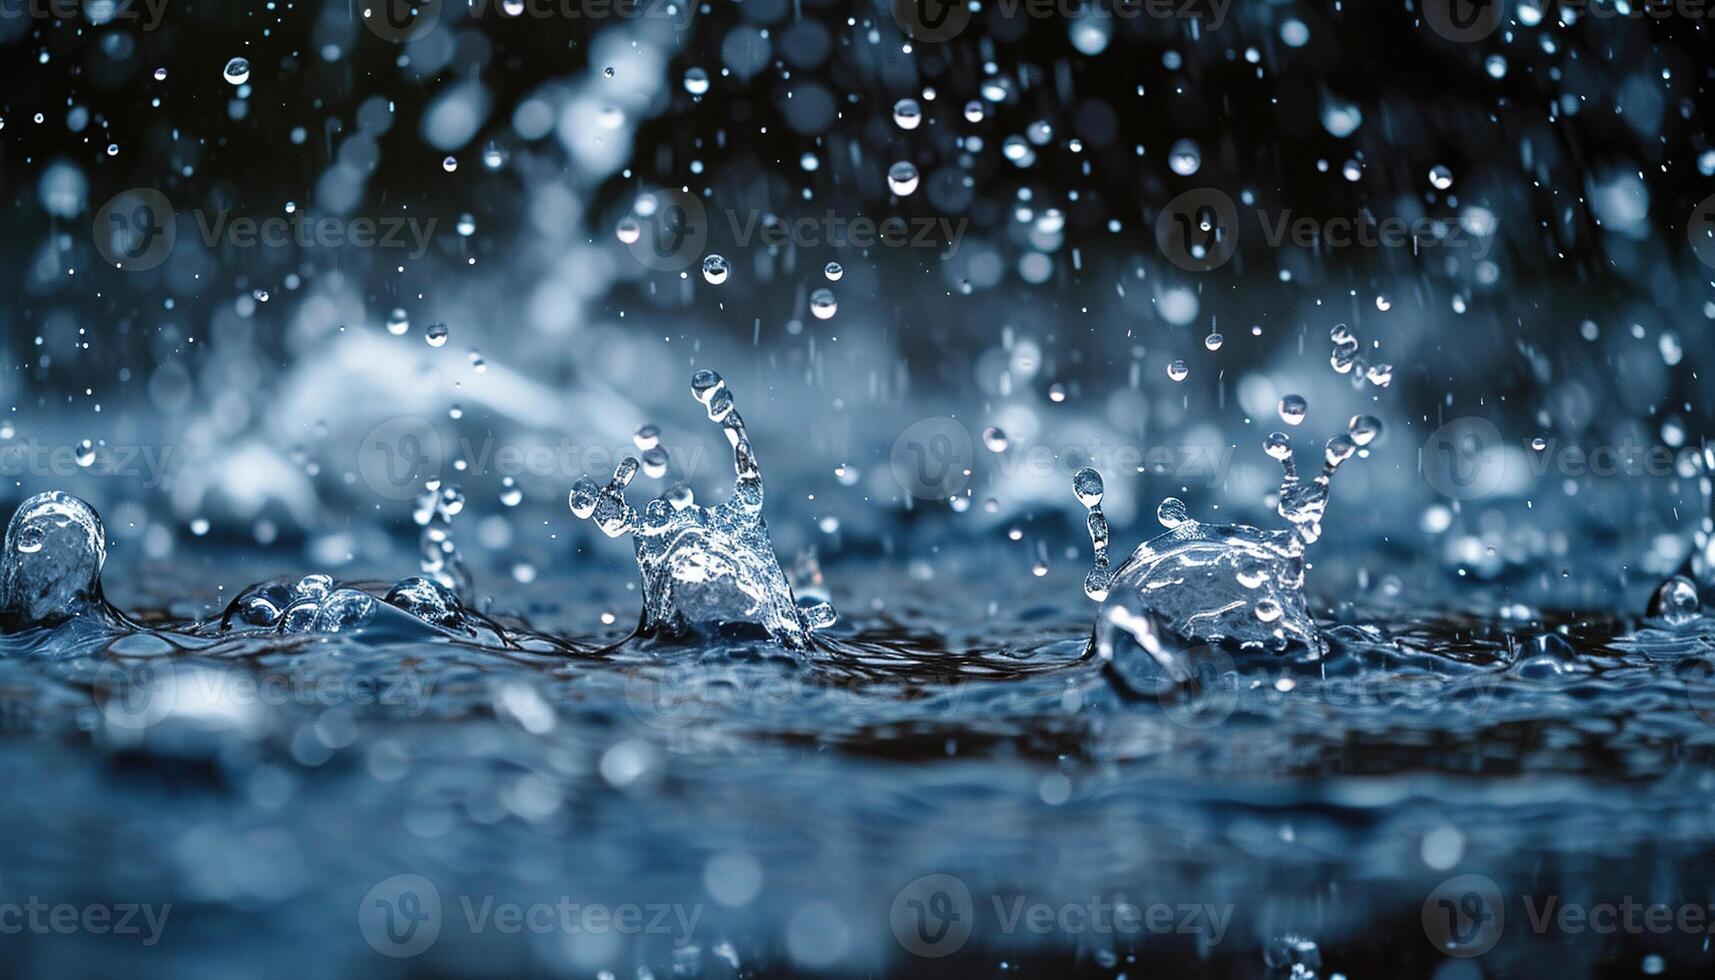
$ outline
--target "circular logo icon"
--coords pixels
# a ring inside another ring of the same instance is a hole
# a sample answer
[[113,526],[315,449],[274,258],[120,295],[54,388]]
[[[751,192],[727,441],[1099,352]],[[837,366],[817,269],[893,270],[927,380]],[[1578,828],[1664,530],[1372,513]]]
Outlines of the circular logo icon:
[[892,0],[892,11],[895,20],[906,34],[915,41],[942,42],[956,37],[967,27],[973,15],[967,0]]
[[1687,702],[1695,713],[1708,724],[1715,725],[1715,660],[1706,657],[1697,660],[1683,671],[1682,676]]
[[433,883],[420,875],[400,874],[387,878],[370,889],[363,899],[358,912],[358,922],[361,933],[372,948],[389,957],[406,958],[418,955],[430,948],[438,938],[442,921],[441,897]]
[[948,874],[930,874],[916,879],[904,887],[893,900],[890,911],[890,924],[896,940],[909,952],[924,958],[942,958],[957,952],[968,941],[974,926],[974,906],[969,889],[960,878]]
[[439,477],[443,459],[442,445],[437,430],[428,420],[415,416],[399,416],[380,423],[366,434],[358,449],[358,473],[365,485],[382,497],[394,500],[410,499],[421,493],[425,482]]
[[365,0],[366,6],[359,12],[363,22],[372,33],[384,40],[401,44],[413,41],[426,35],[437,25],[441,15],[442,0]]
[[1464,874],[1445,880],[1432,891],[1422,906],[1421,919],[1425,934],[1438,950],[1451,957],[1466,958],[1479,956],[1488,951],[1500,940],[1504,926],[1504,908],[1500,890],[1493,880],[1478,874]]
[[677,271],[687,268],[701,257],[708,240],[708,222],[705,208],[700,198],[689,192],[676,189],[660,189],[640,197],[633,216],[636,222],[634,239],[629,232],[622,239],[635,259],[646,268],[658,271]]
[[1457,43],[1469,43],[1482,40],[1493,34],[1499,27],[1505,11],[1505,0],[1424,0],[1423,17],[1434,32],[1445,39]]
[[1170,720],[1184,727],[1196,729],[1212,728],[1225,722],[1235,710],[1239,694],[1239,675],[1233,660],[1219,648],[1200,644],[1186,651],[1185,667],[1186,677],[1161,690],[1158,699]]
[[696,720],[702,713],[702,700],[696,693],[697,677],[689,671],[643,667],[629,674],[625,680],[624,691],[628,707],[637,718],[651,727],[668,730],[681,728]]
[[171,253],[176,240],[175,210],[164,194],[151,188],[134,188],[122,192],[109,199],[95,214],[92,229],[94,244],[99,254],[113,267],[132,272],[146,271],[161,265]]
[[1419,461],[1421,474],[1433,489],[1449,499],[1464,500],[1485,497],[1499,489],[1505,477],[1507,465],[1505,452],[1498,429],[1488,420],[1478,417],[1462,417],[1446,423],[1430,434],[1421,451]]
[[173,667],[169,664],[150,661],[106,661],[96,669],[93,685],[93,693],[104,718],[114,728],[132,731],[143,731],[162,721],[171,713],[176,695]]
[[911,496],[927,500],[946,500],[962,491],[968,483],[975,463],[974,445],[968,429],[955,418],[941,416],[920,420],[903,431],[893,445],[890,455],[890,466],[897,483]]
[[1187,271],[1206,272],[1224,265],[1236,251],[1238,240],[1238,214],[1232,199],[1222,191],[1212,188],[1197,188],[1185,192],[1172,199],[1162,210],[1156,221],[1155,232],[1158,248],[1172,264]]
[[1694,255],[1707,266],[1715,269],[1715,194],[1700,202],[1691,214],[1688,224],[1687,233],[1690,245]]

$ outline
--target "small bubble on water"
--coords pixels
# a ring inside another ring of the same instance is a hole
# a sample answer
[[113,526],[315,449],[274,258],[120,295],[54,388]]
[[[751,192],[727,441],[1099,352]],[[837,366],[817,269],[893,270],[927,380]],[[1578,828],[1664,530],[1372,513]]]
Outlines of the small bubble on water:
[[903,130],[915,130],[922,123],[922,114],[920,105],[916,100],[909,98],[904,98],[895,103],[893,110],[893,120]]
[[425,332],[425,340],[432,347],[439,348],[446,344],[450,335],[450,330],[446,324],[442,322],[430,323]]
[[834,316],[838,308],[837,300],[831,290],[824,288],[820,288],[812,292],[809,300],[811,313],[818,319],[827,320]]
[[226,81],[235,86],[243,85],[250,79],[251,67],[249,61],[242,57],[233,57],[226,64],[223,70],[223,75]]
[[1295,394],[1288,394],[1280,399],[1277,408],[1279,416],[1286,424],[1295,426],[1301,424],[1305,419],[1308,408],[1307,401],[1303,396]]
[[730,272],[730,265],[724,257],[718,254],[711,254],[704,259],[702,265],[702,272],[705,280],[711,284],[720,285],[726,281]]
[[890,167],[887,176],[887,180],[890,188],[896,195],[907,196],[911,194],[917,189],[919,182],[919,173],[917,167],[908,161],[900,161]]

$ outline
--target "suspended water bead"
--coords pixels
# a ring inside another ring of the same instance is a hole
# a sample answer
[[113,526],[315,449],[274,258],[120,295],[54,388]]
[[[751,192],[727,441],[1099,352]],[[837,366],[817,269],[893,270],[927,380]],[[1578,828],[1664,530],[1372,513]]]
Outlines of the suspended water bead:
[[897,196],[908,196],[917,189],[919,182],[919,172],[915,165],[907,161],[901,161],[892,165],[888,171],[887,180],[890,188]]
[[496,142],[490,141],[484,148],[482,159],[485,167],[491,170],[497,170],[505,164],[507,158],[505,152]]
[[699,67],[691,67],[686,70],[683,77],[683,87],[690,94],[697,97],[704,96],[710,89],[710,78],[707,72]]
[[456,230],[461,237],[469,237],[473,235],[476,229],[476,224],[474,216],[467,212],[460,215],[456,226]]
[[657,445],[643,452],[641,462],[643,473],[652,479],[660,479],[666,476],[670,460],[668,453],[663,447]]
[[837,262],[831,261],[826,264],[824,269],[824,273],[827,280],[833,282],[839,282],[843,276],[843,267]]
[[1378,294],[1375,299],[1375,305],[1379,311],[1385,312],[1391,309],[1391,299],[1384,294]]
[[615,70],[612,66],[604,67],[603,73],[605,78],[613,78],[615,75]]
[[1223,336],[1217,332],[1212,332],[1205,337],[1204,344],[1207,350],[1212,352],[1220,350],[1223,344],[1224,340]]
[[1387,387],[1391,382],[1393,368],[1388,364],[1377,364],[1367,367],[1365,374],[1370,383],[1378,387]]
[[116,144],[109,144],[106,149],[107,155],[112,156],[116,156],[119,152],[119,146]]
[[811,293],[809,302],[811,312],[817,319],[826,320],[834,316],[838,307],[836,298],[831,290],[824,288],[819,288]]
[[1192,139],[1183,138],[1176,141],[1169,150],[1169,166],[1174,173],[1183,176],[1191,176],[1201,168],[1201,153],[1199,144]]
[[616,236],[621,243],[628,245],[634,244],[641,239],[642,229],[639,219],[633,215],[627,215],[620,220],[616,227]]
[[702,270],[705,280],[711,284],[720,285],[726,281],[730,272],[730,265],[724,257],[718,254],[712,254],[703,259]]
[[963,111],[964,116],[969,123],[979,123],[984,119],[986,112],[984,105],[980,100],[973,99],[967,102]]
[[96,452],[94,443],[87,438],[79,442],[75,449],[75,461],[79,467],[88,468],[96,461]]
[[242,57],[233,57],[226,64],[223,70],[223,75],[226,81],[235,86],[243,85],[250,79],[251,67],[249,61]]
[[656,447],[660,444],[660,428],[653,423],[645,423],[635,431],[632,438],[635,447],[641,452],[645,452]]
[[903,98],[896,102],[893,108],[893,118],[895,122],[901,129],[909,131],[918,128],[922,121],[922,113],[920,105],[916,100],[909,98]]
[[385,326],[389,333],[395,336],[402,336],[409,331],[410,324],[407,312],[402,308],[395,307],[388,315]]
[[429,346],[437,348],[444,346],[448,341],[450,334],[450,328],[443,322],[430,323],[425,332],[425,339]]
[[1438,190],[1447,190],[1453,185],[1453,175],[1450,169],[1444,165],[1436,165],[1429,172],[1429,180],[1432,186]]
[[1278,431],[1273,431],[1265,439],[1263,445],[1266,454],[1278,461],[1285,461],[1291,459],[1293,443],[1290,436]]
[[1342,165],[1342,175],[1350,182],[1356,182],[1361,179],[1362,173],[1361,164],[1355,159],[1349,159]]
[[1279,400],[1277,408],[1279,416],[1286,424],[1295,426],[1301,424],[1305,419],[1308,407],[1306,399],[1302,396],[1294,394],[1288,394]]
[[153,74],[154,79],[158,81],[164,81],[168,76],[168,70],[164,67],[158,67]]
[[1188,368],[1183,360],[1175,359],[1168,364],[1167,369],[1167,373],[1170,379],[1175,382],[1182,382],[1188,375]]
[[985,448],[992,453],[999,454],[1004,453],[1010,444],[1009,439],[1004,430],[994,426],[990,426],[985,428],[982,434],[982,440]]
[[1541,452],[1547,448],[1547,441],[1542,437],[1538,436],[1531,439],[1531,447],[1534,451]]
[[1348,433],[1355,445],[1360,447],[1369,446],[1382,432],[1382,423],[1371,415],[1356,415],[1349,420]]
[[455,157],[451,155],[447,155],[442,162],[442,167],[445,172],[451,173],[457,170],[458,163]]
[[1183,501],[1175,497],[1167,497],[1157,506],[1157,520],[1165,528],[1170,530],[1175,529],[1190,521],[1187,508]]
[[1647,610],[1647,616],[1671,626],[1680,626],[1699,618],[1701,614],[1700,596],[1696,585],[1690,578],[1676,574],[1663,583],[1651,597]]

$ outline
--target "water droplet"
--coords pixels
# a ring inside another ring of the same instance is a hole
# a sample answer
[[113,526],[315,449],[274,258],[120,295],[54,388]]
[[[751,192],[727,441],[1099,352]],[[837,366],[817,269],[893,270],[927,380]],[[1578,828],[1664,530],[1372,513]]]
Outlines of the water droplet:
[[660,428],[653,423],[644,423],[634,432],[633,439],[634,446],[641,452],[645,452],[656,447],[660,444]]
[[235,86],[243,85],[250,79],[251,67],[249,61],[242,57],[233,57],[226,64],[223,70],[223,75],[226,81]]
[[893,110],[893,118],[896,124],[903,130],[915,130],[922,122],[921,107],[915,99],[905,98],[895,103]]
[[1308,407],[1307,402],[1301,395],[1289,394],[1280,399],[1277,408],[1279,416],[1286,424],[1295,426],[1301,424],[1305,419]]
[[1206,349],[1212,352],[1221,350],[1224,340],[1223,336],[1217,331],[1206,336],[1204,343]]
[[1178,527],[1186,523],[1190,520],[1186,506],[1181,499],[1174,497],[1167,497],[1158,505],[1157,518],[1161,525],[1170,530]]
[[154,70],[153,76],[156,81],[164,81],[168,76],[168,70],[164,67],[159,67]]
[[442,162],[443,171],[450,173],[455,172],[458,166],[458,161],[453,155],[447,155]]
[[702,270],[705,280],[711,284],[720,285],[726,281],[730,272],[730,265],[725,258],[717,254],[712,254],[703,259]]
[[505,506],[510,508],[518,506],[523,501],[523,493],[511,476],[503,478],[499,501]]
[[474,216],[467,212],[460,215],[456,227],[456,231],[462,237],[469,237],[473,235],[476,229],[476,224]]
[[386,328],[391,335],[402,336],[409,331],[410,324],[407,312],[402,308],[394,308],[389,314],[386,321]]
[[1453,185],[1453,175],[1451,169],[1443,165],[1436,165],[1429,172],[1429,180],[1432,186],[1439,190],[1446,190]]
[[1201,151],[1197,142],[1188,138],[1183,138],[1173,144],[1169,153],[1169,165],[1173,172],[1181,176],[1191,176],[1199,170],[1201,165]]
[[973,99],[966,103],[963,112],[964,116],[969,123],[978,123],[982,121],[985,116],[985,108],[983,104],[980,100]]
[[683,79],[684,90],[693,96],[700,97],[706,94],[710,89],[710,79],[708,73],[700,67],[691,67],[685,71]]
[[1182,382],[1188,375],[1188,368],[1183,360],[1175,359],[1167,365],[1167,373],[1169,378],[1175,382]]
[[1367,446],[1381,434],[1382,428],[1381,422],[1373,416],[1367,415],[1356,415],[1349,420],[1348,433],[1355,445],[1360,447]]
[[634,244],[640,240],[642,231],[641,224],[638,218],[633,215],[627,215],[619,221],[616,227],[616,236],[621,243],[628,245]]
[[615,75],[615,69],[611,66],[606,66],[603,71],[604,77],[612,79]]
[[444,346],[448,341],[450,334],[450,328],[443,322],[430,323],[425,332],[425,339],[429,346],[437,348]]
[[887,178],[890,189],[899,196],[907,196],[911,194],[917,189],[919,182],[919,172],[915,165],[907,161],[901,161],[892,165],[888,172]]
[[78,466],[85,468],[92,466],[96,459],[96,453],[94,443],[87,438],[79,442],[75,450],[75,459]]
[[824,272],[826,279],[834,283],[840,281],[843,276],[843,267],[837,262],[831,261],[825,265]]
[[983,443],[986,449],[992,453],[999,454],[1005,452],[1009,445],[1009,440],[1005,431],[997,427],[991,426],[985,428],[982,434]]
[[824,288],[819,288],[812,292],[809,302],[811,312],[817,319],[826,320],[834,316],[838,307],[836,298],[831,290]]

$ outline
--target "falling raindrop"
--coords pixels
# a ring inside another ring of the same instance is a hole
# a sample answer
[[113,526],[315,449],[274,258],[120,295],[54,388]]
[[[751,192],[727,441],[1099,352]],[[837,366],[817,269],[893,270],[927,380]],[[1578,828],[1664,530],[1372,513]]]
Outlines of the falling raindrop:
[[730,265],[724,257],[718,254],[711,254],[704,259],[702,265],[702,272],[705,280],[711,284],[720,285],[726,281],[730,272]]
[[887,178],[890,189],[899,196],[908,196],[916,190],[919,183],[919,172],[915,165],[907,161],[901,161],[892,165],[888,172]]
[[243,85],[250,79],[251,67],[249,61],[242,57],[233,57],[226,64],[223,70],[223,75],[226,81],[235,86]]
[[920,105],[915,99],[905,98],[895,103],[893,110],[893,118],[895,122],[901,129],[909,131],[918,128],[922,121],[922,114]]
[[429,346],[437,348],[444,346],[449,339],[450,329],[444,322],[430,323],[425,332],[425,339]]
[[810,295],[810,310],[817,319],[826,320],[834,316],[837,311],[837,301],[832,291],[825,288],[819,288]]

